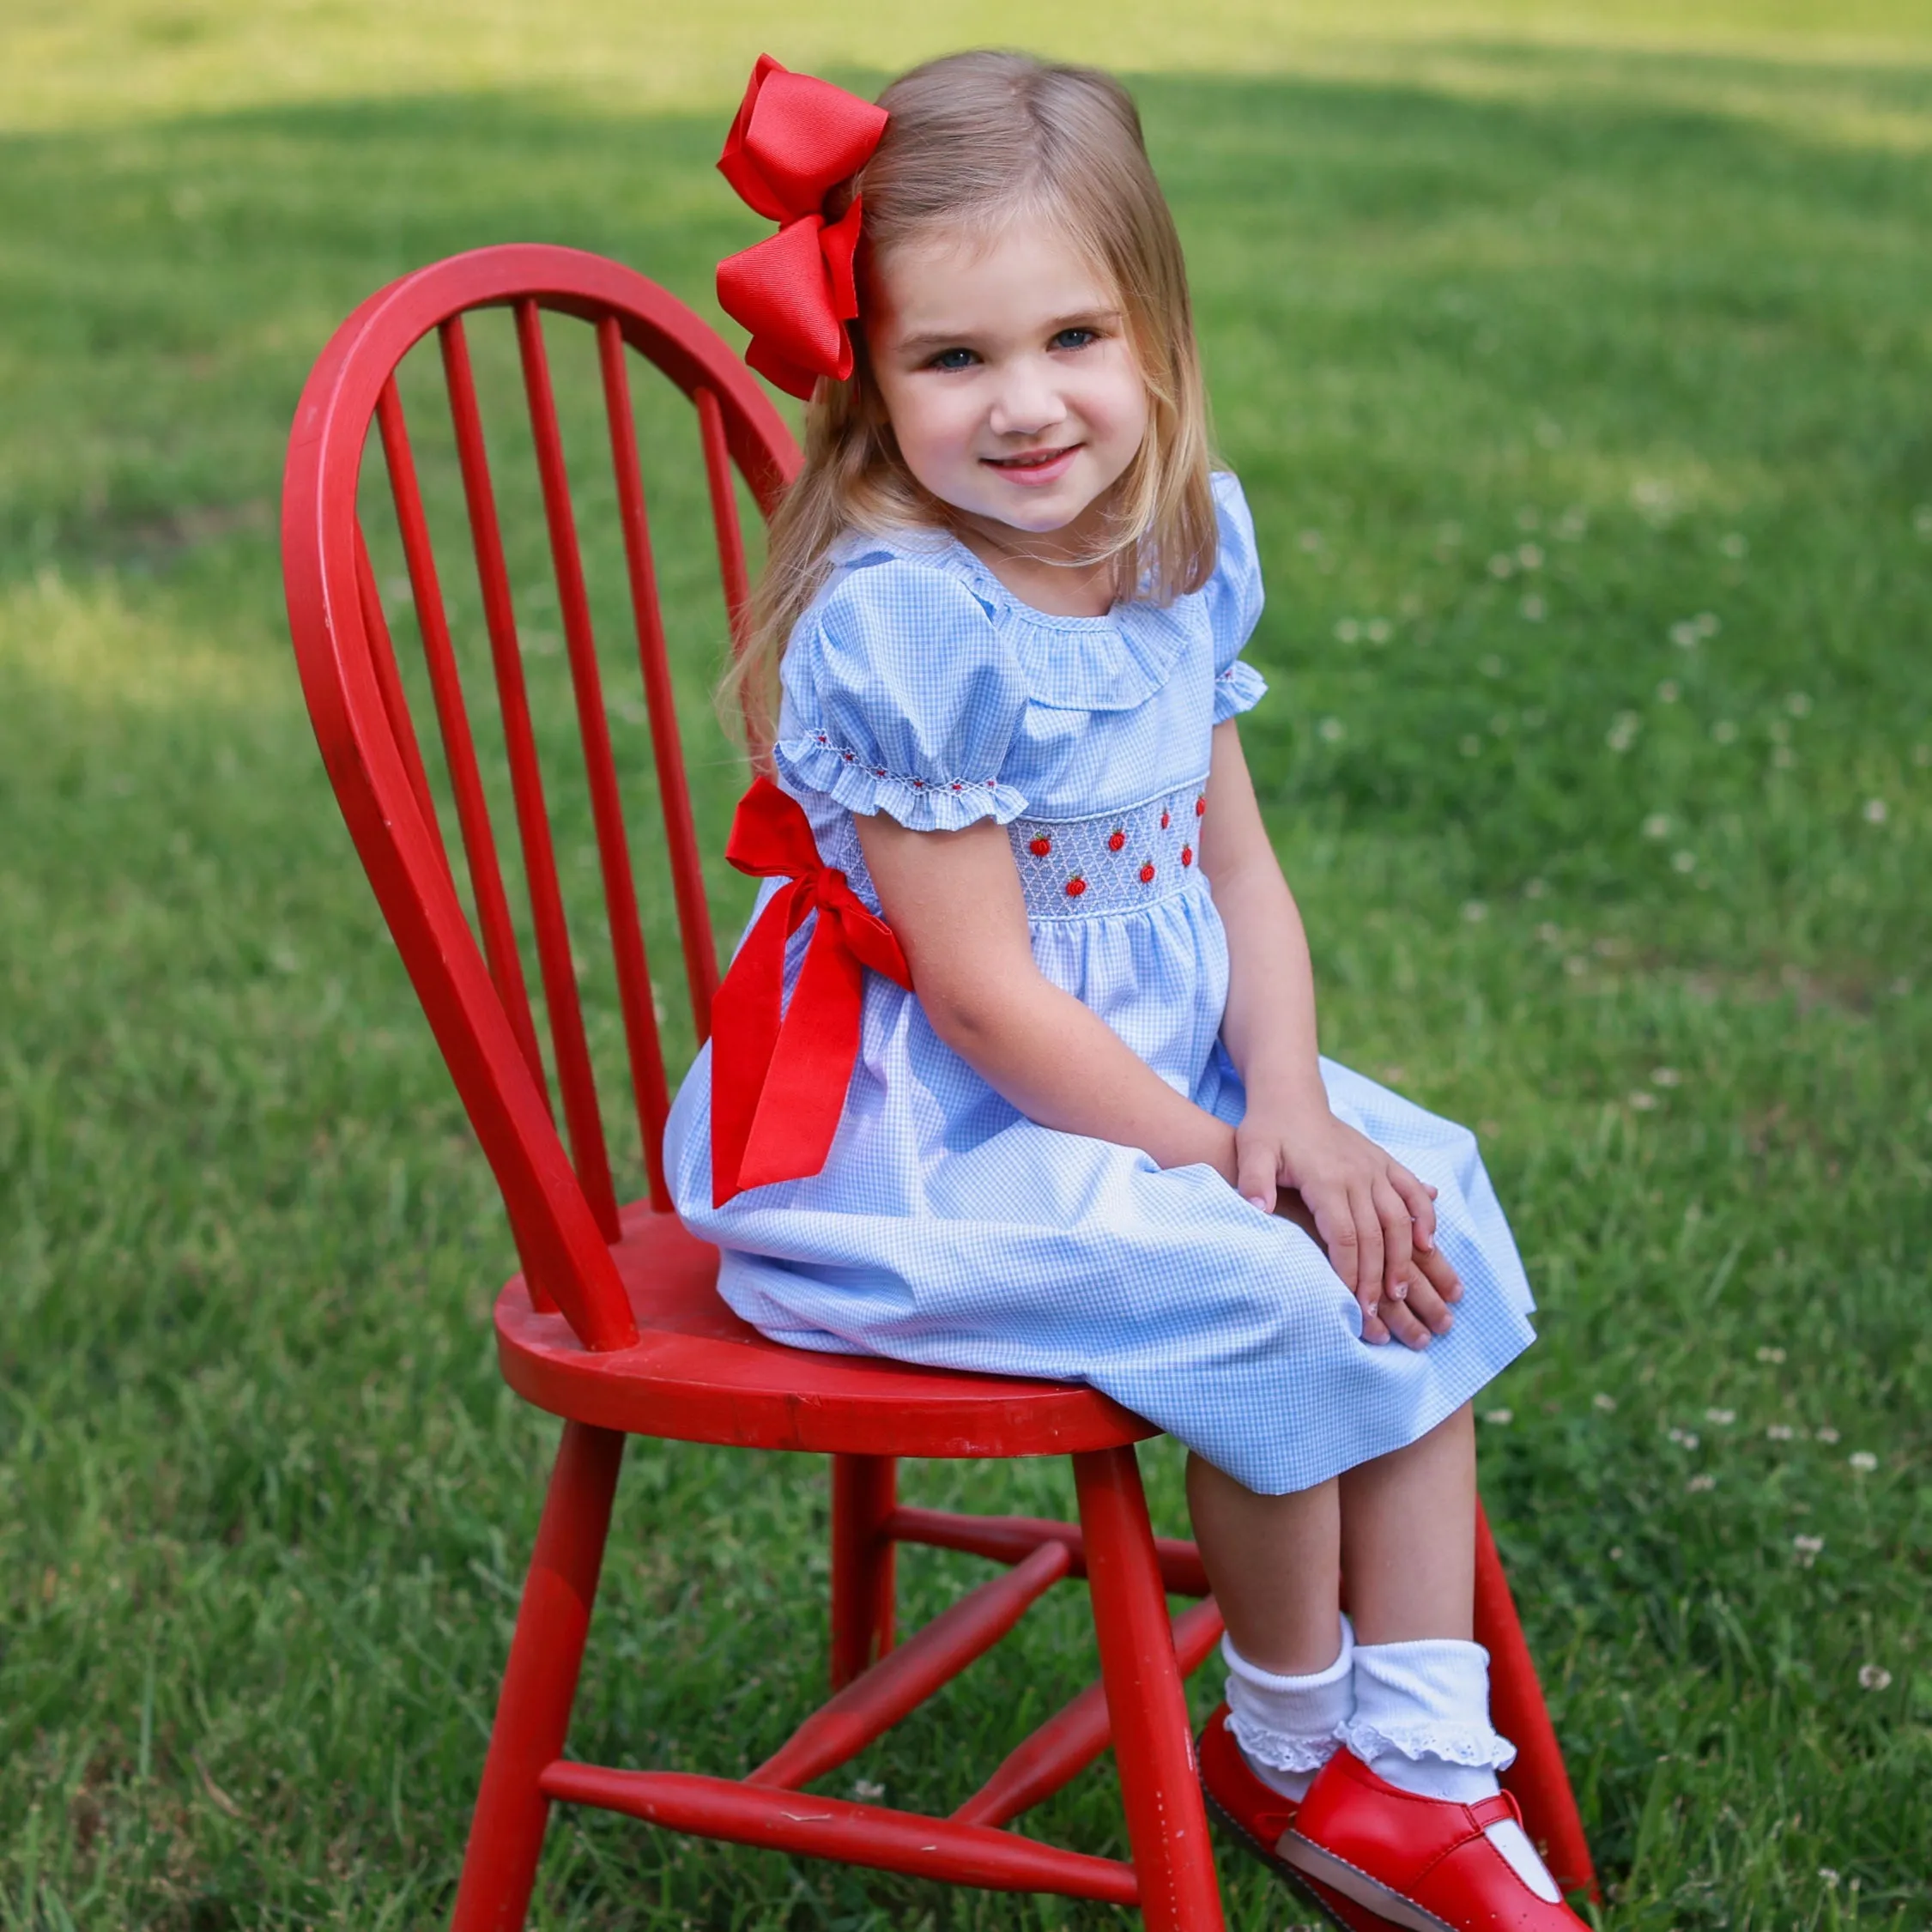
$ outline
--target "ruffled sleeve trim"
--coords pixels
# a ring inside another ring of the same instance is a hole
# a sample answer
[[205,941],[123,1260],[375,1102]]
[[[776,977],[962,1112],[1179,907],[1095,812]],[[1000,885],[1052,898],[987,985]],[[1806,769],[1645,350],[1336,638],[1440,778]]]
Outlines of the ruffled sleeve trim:
[[838,743],[828,732],[812,731],[773,744],[773,756],[780,773],[796,787],[827,795],[845,809],[865,816],[884,812],[911,831],[954,831],[989,818],[1002,827],[1024,815],[1027,808],[1027,796],[994,777],[946,778],[897,772],[867,760],[857,748]]
[[1214,685],[1214,721],[1217,725],[1252,709],[1266,693],[1269,687],[1264,678],[1251,666],[1238,657],[1216,675]]

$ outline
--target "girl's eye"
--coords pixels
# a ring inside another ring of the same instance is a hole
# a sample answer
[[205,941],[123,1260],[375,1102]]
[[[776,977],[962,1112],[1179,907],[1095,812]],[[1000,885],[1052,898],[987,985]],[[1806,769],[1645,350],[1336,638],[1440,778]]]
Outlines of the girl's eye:
[[1056,348],[1076,350],[1087,347],[1098,339],[1098,331],[1087,328],[1070,328],[1061,331],[1053,338],[1051,346]]
[[970,366],[976,358],[971,350],[960,347],[942,351],[931,358],[927,366],[944,371],[960,370]]

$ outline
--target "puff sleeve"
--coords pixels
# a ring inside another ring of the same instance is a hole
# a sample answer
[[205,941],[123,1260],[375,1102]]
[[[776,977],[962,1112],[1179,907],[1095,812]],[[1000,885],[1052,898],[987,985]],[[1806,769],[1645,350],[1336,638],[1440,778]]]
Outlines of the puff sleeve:
[[957,830],[989,816],[1003,826],[1025,812],[1027,798],[1000,776],[1026,704],[1026,686],[991,613],[960,577],[917,560],[896,557],[847,571],[799,623],[784,662],[784,706],[774,755],[780,774],[796,789],[821,792],[860,815],[885,812],[911,830]]
[[1251,635],[1263,609],[1263,592],[1252,519],[1239,481],[1229,472],[1217,472],[1212,479],[1220,530],[1216,566],[1204,591],[1214,640],[1214,719],[1217,724],[1251,709],[1267,692],[1266,681],[1239,656]]

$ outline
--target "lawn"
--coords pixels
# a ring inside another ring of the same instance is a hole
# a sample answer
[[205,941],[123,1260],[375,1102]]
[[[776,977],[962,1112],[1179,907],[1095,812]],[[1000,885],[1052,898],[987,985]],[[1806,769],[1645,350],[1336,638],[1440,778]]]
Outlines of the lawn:
[[[1317,6],[1079,4],[1056,13],[1052,46],[1130,69],[1189,250],[1223,451],[1255,504],[1271,597],[1254,650],[1275,690],[1245,731],[1272,829],[1313,931],[1328,1050],[1479,1129],[1542,1299],[1541,1343],[1481,1399],[1484,1481],[1621,1932],[1932,1923],[1932,32],[1905,2]],[[368,894],[316,757],[287,645],[274,533],[282,439],[308,363],[357,299],[413,264],[486,240],[553,239],[619,255],[711,314],[710,264],[759,231],[710,169],[736,85],[760,46],[859,84],[947,41],[916,10],[731,3],[663,21],[603,1],[239,5],[239,0],[29,0],[0,27],[0,1926],[104,1932],[443,1922],[554,1429],[500,1385],[487,1311],[513,1258],[494,1190]],[[815,1461],[638,1444],[628,1463],[573,1746],[583,1756],[730,1772],[772,1747],[823,1679],[826,1471]],[[1100,1927],[1116,1914],[835,1871],[575,1815],[552,1832],[534,1924],[557,1929]],[[940,1809],[1092,1669],[1082,1606],[1068,1590],[935,1705],[839,1775]],[[654,401],[647,439],[703,827],[715,851],[741,772],[706,707],[723,627],[702,574],[680,412]],[[1064,1467],[930,1465],[907,1474],[915,1499],[1063,1512]],[[1056,1836],[1120,1849],[1105,1765],[1039,1814]],[[1296,1909],[1224,1853],[1231,1927],[1279,1927]],[[913,1552],[901,1571],[910,1616],[930,1614],[976,1566]],[[528,490],[512,506],[541,683],[544,591]],[[554,347],[586,479],[588,366],[566,330]],[[1177,1453],[1142,1451],[1161,1528],[1181,1529]],[[985,39],[1034,37],[1032,12],[1002,3],[974,17]],[[447,445],[422,381],[405,389],[432,469]],[[479,355],[500,403],[508,345],[480,329]],[[477,645],[475,588],[454,585],[466,651]]]

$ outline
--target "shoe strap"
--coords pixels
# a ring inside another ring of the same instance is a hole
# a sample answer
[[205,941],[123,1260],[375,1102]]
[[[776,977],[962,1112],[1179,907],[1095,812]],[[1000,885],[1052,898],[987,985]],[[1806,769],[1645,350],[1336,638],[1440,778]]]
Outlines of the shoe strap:
[[1469,1812],[1478,1826],[1485,1829],[1490,1825],[1513,1820],[1521,1826],[1523,1821],[1521,1810],[1511,1793],[1503,1790],[1495,1796],[1483,1799],[1468,1807]]

